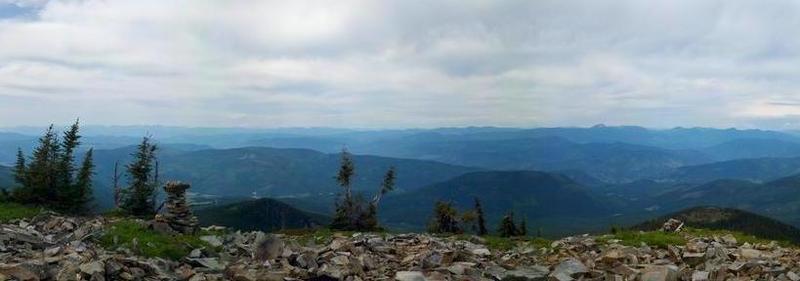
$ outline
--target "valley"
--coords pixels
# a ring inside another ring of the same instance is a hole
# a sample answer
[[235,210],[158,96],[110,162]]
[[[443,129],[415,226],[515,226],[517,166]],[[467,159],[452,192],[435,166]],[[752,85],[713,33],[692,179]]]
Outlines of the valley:
[[[629,225],[690,207],[707,205],[742,209],[775,218],[796,226],[800,225],[797,205],[800,192],[795,191],[795,175],[800,174],[800,158],[794,157],[800,139],[791,134],[771,131],[748,130],[686,129],[654,130],[637,127],[612,127],[597,126],[589,128],[553,128],[531,129],[497,128],[449,128],[425,130],[397,130],[375,131],[288,129],[265,132],[249,131],[177,130],[187,135],[173,134],[160,141],[159,167],[162,178],[190,181],[198,209],[212,208],[255,198],[273,198],[309,214],[331,214],[339,189],[333,180],[342,147],[353,152],[357,171],[353,188],[358,192],[370,192],[379,186],[381,173],[393,165],[398,171],[397,189],[389,194],[379,209],[381,223],[392,229],[419,231],[425,229],[435,200],[445,200],[461,211],[471,210],[475,197],[483,202],[488,222],[493,228],[506,213],[512,211],[529,222],[533,230],[550,237],[575,233],[605,231],[612,225]],[[112,180],[114,163],[119,162],[122,168],[130,161],[136,139],[126,135],[88,135],[83,147],[95,148],[96,175],[94,179],[94,197],[98,213],[113,208]],[[0,134],[0,148],[12,156],[18,145],[25,150],[33,146],[34,137],[15,133]],[[12,168],[0,166],[0,186],[13,187]],[[240,212],[229,216],[248,217]]]

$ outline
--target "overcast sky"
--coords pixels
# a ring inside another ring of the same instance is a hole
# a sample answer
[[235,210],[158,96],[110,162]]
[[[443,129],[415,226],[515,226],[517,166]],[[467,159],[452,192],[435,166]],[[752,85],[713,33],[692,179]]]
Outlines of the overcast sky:
[[87,124],[162,124],[167,125],[277,127],[314,126],[381,128],[487,125],[528,127],[545,126],[587,126],[599,123],[639,125],[651,127],[691,126],[790,129],[800,128],[800,5],[798,1],[571,1],[567,0],[483,1],[211,1],[117,0],[94,1],[0,0],[0,126],[66,123],[78,116]]

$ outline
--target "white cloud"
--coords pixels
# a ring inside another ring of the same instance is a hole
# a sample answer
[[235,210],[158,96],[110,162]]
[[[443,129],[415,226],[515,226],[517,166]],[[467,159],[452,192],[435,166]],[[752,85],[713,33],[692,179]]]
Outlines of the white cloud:
[[800,4],[790,1],[757,2],[739,1],[454,1],[141,1],[102,0],[20,1],[0,2],[35,9],[34,16],[0,19],[0,125],[38,125],[80,117],[90,124],[159,124],[210,126],[303,126],[396,127],[482,125],[525,126],[549,125],[634,124],[649,126],[783,126],[798,113],[798,71],[800,40],[791,29],[800,23]]

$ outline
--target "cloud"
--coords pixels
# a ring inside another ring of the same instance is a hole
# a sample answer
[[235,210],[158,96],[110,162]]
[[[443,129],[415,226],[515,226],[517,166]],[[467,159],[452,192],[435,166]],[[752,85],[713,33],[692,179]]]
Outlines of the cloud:
[[755,2],[743,1],[554,1],[165,1],[80,0],[6,1],[0,4],[27,8],[25,16],[0,17],[0,126],[46,124],[80,117],[92,124],[157,124],[203,126],[253,126],[420,127],[479,125],[526,126],[590,125],[598,123],[654,126],[787,127],[787,119],[800,115],[796,108],[800,38],[788,36],[800,20],[800,5],[792,1]]

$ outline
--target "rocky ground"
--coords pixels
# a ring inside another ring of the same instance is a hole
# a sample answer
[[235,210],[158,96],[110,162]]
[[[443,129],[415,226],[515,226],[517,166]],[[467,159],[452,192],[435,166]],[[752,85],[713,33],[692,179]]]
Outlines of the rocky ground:
[[[17,220],[0,226],[0,280],[296,280],[583,280],[800,280],[800,250],[780,246],[776,243],[741,243],[732,235],[717,237],[686,237],[686,244],[657,247],[645,245],[625,246],[613,238],[587,235],[563,238],[546,247],[537,247],[530,243],[521,242],[507,250],[490,249],[481,237],[436,237],[425,234],[366,234],[360,233],[322,237],[265,234],[258,232],[229,232],[201,237],[207,247],[197,248],[178,260],[134,256],[135,249],[121,248],[108,250],[96,242],[114,219],[104,218],[70,218],[48,213],[31,219]],[[148,247],[134,243],[134,247]]]

